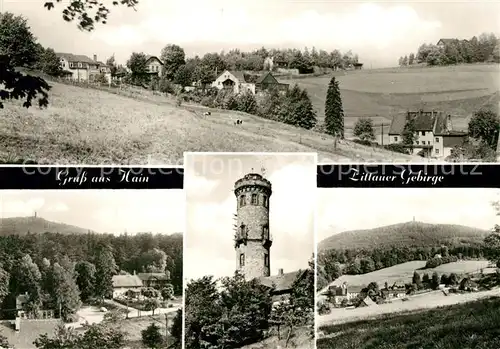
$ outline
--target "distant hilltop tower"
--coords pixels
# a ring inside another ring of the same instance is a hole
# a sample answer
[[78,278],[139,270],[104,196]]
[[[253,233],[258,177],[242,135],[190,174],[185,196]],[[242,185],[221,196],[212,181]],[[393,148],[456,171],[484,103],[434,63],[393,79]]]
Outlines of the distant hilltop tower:
[[236,269],[241,271],[244,275],[246,280],[250,280],[260,277],[266,277],[270,276],[270,248],[272,244],[272,240],[269,231],[269,199],[272,193],[271,183],[260,174],[250,173],[235,182],[234,192],[237,199],[237,213],[235,217],[236,222],[235,227],[235,233]]

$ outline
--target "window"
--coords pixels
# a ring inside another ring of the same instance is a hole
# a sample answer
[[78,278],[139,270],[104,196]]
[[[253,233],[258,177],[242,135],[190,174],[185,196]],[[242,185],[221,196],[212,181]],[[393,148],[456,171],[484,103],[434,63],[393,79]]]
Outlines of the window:
[[439,154],[439,150],[437,147],[435,150],[436,155],[437,154]]
[[426,132],[427,131],[422,131],[421,134],[423,136],[425,136]]
[[263,206],[267,208],[268,208],[268,206],[269,204],[267,195],[263,195]]
[[78,64],[78,68],[82,68],[83,66],[83,65],[80,61]]
[[270,255],[266,254],[264,256],[264,261],[265,267],[269,267],[269,256]]
[[[419,143],[419,141],[416,141],[417,146]],[[425,143],[424,142],[424,144],[425,144]]]
[[427,141],[427,144],[430,145],[432,143],[429,141]]
[[246,205],[246,199],[245,195],[241,195],[239,199],[240,199],[239,202],[239,206],[241,207]]
[[240,267],[243,267],[245,264],[245,257],[243,253],[241,254],[240,255],[240,262],[239,260],[240,264]]
[[69,65],[70,68],[73,68],[73,62],[70,62]]
[[263,239],[268,240],[269,238],[269,229],[267,225],[265,225],[264,227],[263,225],[262,231],[262,235]]
[[258,198],[257,194],[252,194],[251,200],[251,204],[253,205],[257,205],[258,203]]
[[439,143],[439,139],[437,136],[435,139],[436,144],[437,143]]
[[240,227],[240,236],[244,238],[246,237],[246,227],[243,223]]
[[221,85],[221,81],[218,81],[218,85]]
[[394,138],[395,143],[396,142],[398,141],[398,137],[396,135]]

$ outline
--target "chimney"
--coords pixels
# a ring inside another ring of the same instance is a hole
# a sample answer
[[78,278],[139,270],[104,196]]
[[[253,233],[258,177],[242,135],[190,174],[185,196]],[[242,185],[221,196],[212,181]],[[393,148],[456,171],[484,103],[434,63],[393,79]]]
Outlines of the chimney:
[[97,61],[97,56],[95,53],[93,56],[93,60],[96,61]]
[[282,268],[278,269],[278,276],[283,276],[284,272]]
[[448,115],[446,119],[446,128],[448,132],[452,131],[452,128],[451,115]]

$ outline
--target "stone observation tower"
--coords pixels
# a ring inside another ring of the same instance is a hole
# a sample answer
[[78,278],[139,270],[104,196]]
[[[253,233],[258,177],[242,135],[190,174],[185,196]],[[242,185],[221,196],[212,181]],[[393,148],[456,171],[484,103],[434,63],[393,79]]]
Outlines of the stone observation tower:
[[269,230],[269,199],[272,193],[271,183],[260,174],[250,173],[235,182],[234,193],[237,199],[237,209],[235,229],[234,243],[236,255],[236,269],[241,271],[244,275],[246,280],[251,280],[255,278],[270,276],[270,248],[272,244],[272,240]]

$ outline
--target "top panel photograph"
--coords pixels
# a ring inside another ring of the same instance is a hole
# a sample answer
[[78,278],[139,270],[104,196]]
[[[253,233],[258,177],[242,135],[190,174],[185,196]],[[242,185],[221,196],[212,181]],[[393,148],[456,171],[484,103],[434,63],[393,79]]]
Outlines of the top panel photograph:
[[500,76],[500,29],[498,23],[500,3],[491,1],[449,2],[393,2],[258,0],[107,0],[44,1],[0,0],[0,164],[114,165],[183,165],[183,152],[317,152],[319,163],[404,162],[500,162],[499,130]]

